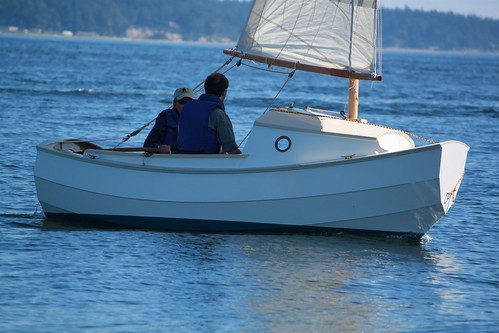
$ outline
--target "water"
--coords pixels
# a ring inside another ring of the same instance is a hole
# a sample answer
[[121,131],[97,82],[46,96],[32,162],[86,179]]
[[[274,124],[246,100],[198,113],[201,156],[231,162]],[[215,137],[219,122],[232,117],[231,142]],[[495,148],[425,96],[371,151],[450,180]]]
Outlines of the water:
[[[45,220],[37,202],[33,176],[36,143],[53,136],[89,139],[121,138],[155,117],[170,101],[174,89],[181,85],[194,86],[227,60],[219,46],[185,45],[95,40],[56,39],[0,36],[0,332],[431,332],[495,332],[499,326],[498,180],[499,56],[385,52],[383,83],[361,83],[361,116],[374,123],[400,128],[435,141],[457,139],[471,146],[465,175],[455,207],[420,241],[348,235],[262,235],[175,233],[140,230],[120,230],[79,227]],[[243,139],[255,118],[262,113],[285,81],[287,75],[269,74],[242,66],[227,72],[231,84],[226,105],[234,125],[238,142]],[[345,80],[297,72],[275,102],[342,110],[346,102]],[[122,146],[141,146],[148,129]],[[115,146],[120,139],[100,142],[105,146]]]

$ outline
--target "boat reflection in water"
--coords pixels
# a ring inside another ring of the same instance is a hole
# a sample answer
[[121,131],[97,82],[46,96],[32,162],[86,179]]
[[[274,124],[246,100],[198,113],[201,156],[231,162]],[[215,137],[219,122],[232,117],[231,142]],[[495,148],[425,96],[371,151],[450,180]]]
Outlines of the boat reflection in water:
[[[183,260],[195,262],[197,268],[188,280],[183,282],[196,288],[208,285],[209,289],[203,297],[204,306],[220,309],[226,316],[247,314],[254,323],[253,331],[270,331],[277,327],[280,331],[303,332],[315,327],[315,331],[356,332],[389,330],[395,326],[399,330],[421,328],[421,318],[407,319],[407,311],[400,311],[398,316],[392,310],[404,308],[408,311],[423,304],[431,304],[435,307],[451,306],[454,301],[441,293],[456,293],[451,286],[441,287],[447,281],[432,281],[439,271],[450,269],[455,265],[453,258],[439,251],[428,250],[423,242],[410,243],[402,239],[366,237],[359,237],[347,235],[331,237],[298,235],[288,236],[258,235],[213,235],[201,234],[197,237],[192,235],[175,237]],[[408,276],[413,277],[404,282],[405,287],[401,288],[399,278]],[[216,271],[218,275],[206,277],[206,271]],[[165,293],[164,297],[168,299],[171,295]],[[383,276],[376,275],[383,270]],[[415,294],[420,299],[414,300]],[[404,267],[401,274],[401,263]]]

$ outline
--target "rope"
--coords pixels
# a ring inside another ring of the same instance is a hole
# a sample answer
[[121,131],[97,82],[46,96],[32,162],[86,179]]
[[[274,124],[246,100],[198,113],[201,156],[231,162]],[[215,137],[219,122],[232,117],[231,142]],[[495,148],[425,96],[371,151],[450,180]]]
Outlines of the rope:
[[[157,117],[155,117],[155,118],[151,120],[138,129],[134,131],[122,138],[121,137],[122,141],[117,144],[114,148],[116,148],[122,144],[127,141],[132,137],[138,134],[144,129],[150,125],[151,123],[155,121]],[[234,56],[230,58],[214,72],[212,73],[216,73],[218,72],[224,67],[228,65],[234,58]],[[204,84],[205,80],[201,82],[192,89],[194,93],[195,92],[199,91],[200,86]],[[240,66],[240,62],[238,62],[238,63],[230,68],[224,72],[224,74],[236,66]],[[103,140],[93,140],[96,141],[105,141]],[[87,142],[91,142],[93,141],[89,141]],[[170,109],[172,106],[171,104]]]
[[325,113],[330,113],[339,114],[343,116],[345,118],[344,114],[346,113],[343,111],[333,111],[327,110],[316,108],[310,107],[308,106],[304,108],[308,111],[317,111]]
[[464,176],[464,171],[458,181],[454,187],[451,191],[447,193],[447,200],[449,197],[449,195],[452,199],[452,203],[455,203],[456,197],[457,189],[460,185],[462,181]]
[[[321,117],[335,119],[347,121],[354,122],[358,123],[358,121],[350,119],[340,118],[332,116],[325,115],[309,114],[295,111],[281,110],[275,110],[278,112],[297,114],[308,116],[317,117]],[[362,124],[378,127],[397,131],[401,132],[418,139],[426,141],[430,143],[434,144],[437,142],[432,141],[416,135],[409,132],[394,128],[389,127],[387,126],[370,123],[364,123]]]
[[[224,67],[228,65],[234,58],[234,56],[230,57],[225,63],[212,73],[216,73],[218,72]],[[195,93],[199,92],[201,90],[201,86],[204,84],[205,80],[202,81],[192,89]],[[225,71],[223,74],[227,73],[227,72],[236,66],[238,66],[239,68],[240,62],[239,60],[238,63],[237,63]]]
[[[287,78],[273,99],[269,104],[263,113],[264,114],[266,113],[273,104],[277,98],[289,81],[292,78],[296,71],[296,69],[294,69],[288,76]],[[239,149],[241,146],[245,141],[251,132],[251,130],[250,130],[243,139],[238,146]]]
[[[285,48],[286,48],[289,41],[292,35],[293,36],[294,35],[294,31],[301,15],[301,13],[305,3],[305,0],[303,0],[299,11],[295,21],[293,27],[290,31],[286,31],[288,32],[288,37],[286,41],[283,45],[281,49],[279,50],[278,54],[274,57],[273,62],[268,66],[272,66],[276,59],[277,60],[278,59]],[[280,27],[283,28],[284,30],[284,27]]]
[[251,65],[244,63],[242,63],[242,65],[255,69],[270,72],[280,74],[288,74],[289,76],[289,71],[280,71],[268,68],[262,68],[257,66]]
[[77,140],[65,141],[67,140],[52,142],[48,143],[45,145],[50,145],[60,143],[70,142],[71,143],[88,143],[104,141],[110,141],[119,139],[123,139],[120,137],[116,137],[114,138],[99,139],[91,140]]

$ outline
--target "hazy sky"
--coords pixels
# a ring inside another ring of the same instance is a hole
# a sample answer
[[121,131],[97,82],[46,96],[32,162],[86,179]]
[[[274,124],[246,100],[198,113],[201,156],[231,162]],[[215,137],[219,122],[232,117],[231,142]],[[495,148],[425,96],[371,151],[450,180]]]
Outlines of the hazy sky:
[[388,8],[403,8],[407,5],[410,9],[436,10],[445,12],[452,11],[457,14],[466,14],[464,15],[474,14],[480,17],[486,17],[499,19],[499,0],[381,0],[382,6]]

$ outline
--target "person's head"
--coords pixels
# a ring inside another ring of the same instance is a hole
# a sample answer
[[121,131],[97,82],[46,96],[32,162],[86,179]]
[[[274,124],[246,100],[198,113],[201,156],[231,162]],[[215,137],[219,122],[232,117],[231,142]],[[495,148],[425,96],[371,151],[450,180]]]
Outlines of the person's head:
[[205,93],[209,94],[213,94],[217,96],[223,100],[225,97],[227,90],[229,86],[229,82],[227,78],[223,74],[219,73],[213,73],[207,77],[204,83]]
[[174,108],[179,112],[181,112],[186,102],[195,98],[194,94],[191,89],[184,87],[180,88],[178,88],[174,93],[174,97],[173,104]]

